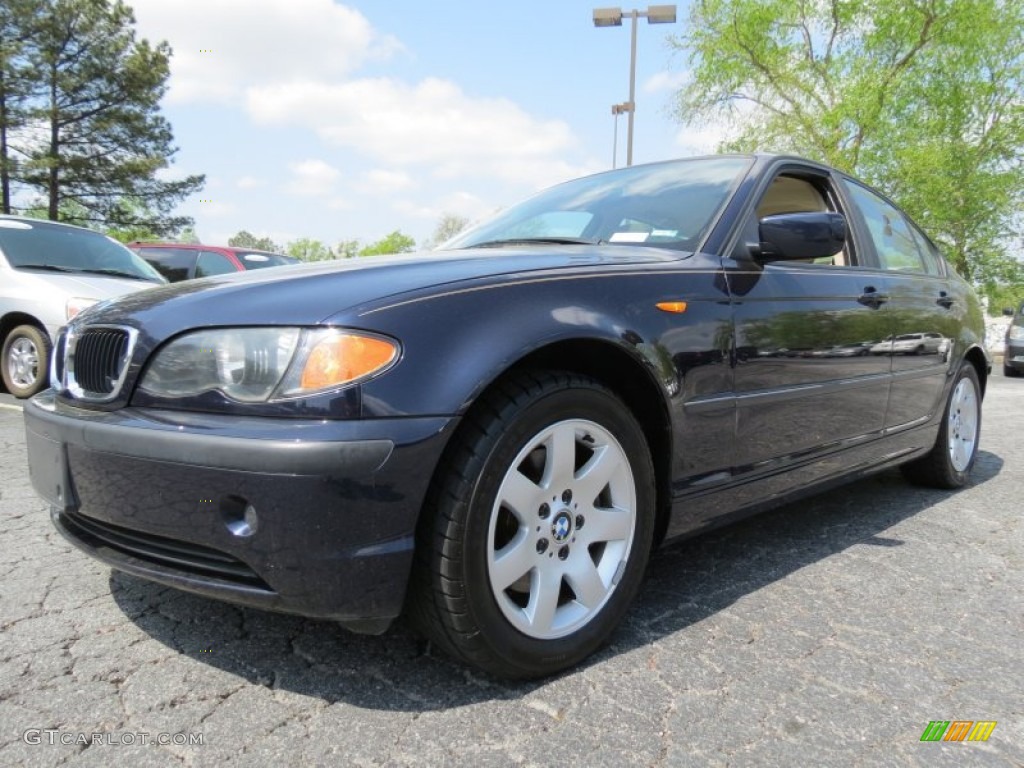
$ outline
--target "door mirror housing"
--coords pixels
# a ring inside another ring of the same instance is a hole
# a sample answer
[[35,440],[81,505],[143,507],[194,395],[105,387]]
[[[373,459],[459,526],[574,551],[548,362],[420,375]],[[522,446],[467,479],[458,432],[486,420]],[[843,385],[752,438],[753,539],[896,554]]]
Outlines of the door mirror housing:
[[789,260],[809,260],[833,256],[842,250],[845,244],[847,229],[845,217],[837,212],[805,212],[780,214],[767,216],[759,220],[759,243],[750,245],[751,255],[762,261]]

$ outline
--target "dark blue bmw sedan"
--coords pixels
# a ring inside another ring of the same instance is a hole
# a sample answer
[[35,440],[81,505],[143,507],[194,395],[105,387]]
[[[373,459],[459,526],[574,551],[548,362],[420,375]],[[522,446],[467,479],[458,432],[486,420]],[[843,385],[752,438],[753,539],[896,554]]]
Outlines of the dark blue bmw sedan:
[[[354,631],[381,632],[404,610],[418,629],[456,658],[506,678],[546,675],[577,663],[608,639],[638,591],[653,546],[897,464],[912,481],[952,489],[966,483],[977,455],[983,393],[990,370],[978,301],[924,233],[890,200],[842,173],[799,158],[760,155],[707,157],[627,168],[566,183],[496,215],[430,254],[299,266],[280,274],[243,273],[166,286],[98,305],[75,318],[55,340],[52,386],[24,409],[33,486],[51,505],[53,523],[75,546],[118,569],[192,592],[263,608],[337,620]],[[910,355],[882,342],[909,333],[935,341]]]

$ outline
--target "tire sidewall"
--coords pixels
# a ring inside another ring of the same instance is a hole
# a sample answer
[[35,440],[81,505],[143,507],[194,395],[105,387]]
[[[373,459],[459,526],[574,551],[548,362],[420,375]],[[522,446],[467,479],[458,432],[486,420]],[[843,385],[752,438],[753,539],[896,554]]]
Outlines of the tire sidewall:
[[[494,443],[484,462],[465,509],[463,577],[468,608],[485,641],[500,658],[528,674],[542,674],[569,666],[592,653],[607,637],[625,614],[643,577],[653,535],[655,502],[653,468],[643,433],[624,405],[612,395],[600,389],[575,386],[545,394],[523,408]],[[585,419],[599,424],[614,436],[629,459],[635,485],[637,503],[634,534],[625,570],[620,581],[604,606],[584,627],[562,638],[543,640],[528,637],[512,626],[502,612],[492,592],[487,565],[490,519],[498,490],[513,461],[525,444],[548,426],[569,419]]]

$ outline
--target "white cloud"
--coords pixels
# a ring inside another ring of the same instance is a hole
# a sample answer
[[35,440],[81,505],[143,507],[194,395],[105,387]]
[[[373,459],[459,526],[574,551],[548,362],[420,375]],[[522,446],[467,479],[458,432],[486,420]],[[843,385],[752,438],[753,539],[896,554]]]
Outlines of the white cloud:
[[654,93],[666,91],[674,92],[679,90],[686,85],[689,79],[689,72],[672,72],[662,71],[656,73],[645,81],[642,87],[643,92]]
[[[157,169],[154,173],[154,178],[163,182],[171,182],[184,180],[190,175],[186,168],[174,165],[169,165]],[[208,186],[211,180],[207,178],[206,183]]]
[[203,101],[236,102],[248,84],[288,81],[311,71],[330,80],[349,73],[367,60],[386,58],[402,48],[396,38],[378,33],[358,10],[326,0],[216,0],[132,0],[140,36],[155,42],[168,39],[174,50],[168,102],[175,103]]
[[438,220],[443,215],[448,213],[460,215],[472,220],[476,220],[492,210],[492,206],[484,202],[477,196],[467,192],[459,191],[443,197],[430,205],[423,205],[407,200],[399,200],[393,206],[394,210],[405,215],[431,220]]
[[564,162],[554,162],[575,147],[576,141],[568,125],[560,120],[544,120],[533,117],[516,104],[505,98],[471,98],[452,82],[430,77],[413,86],[386,77],[334,83],[303,81],[249,88],[246,101],[248,112],[257,122],[269,124],[299,124],[307,127],[325,141],[364,152],[395,165],[432,165],[437,176],[449,178],[471,175],[496,176],[506,180],[542,186],[577,175],[580,170]]
[[356,186],[358,190],[366,194],[385,195],[414,187],[416,183],[410,175],[402,171],[382,169],[373,169],[362,174],[361,180]]
[[340,172],[335,168],[322,160],[311,159],[289,165],[292,177],[285,187],[287,193],[299,196],[327,196],[333,191]]
[[215,200],[204,196],[203,198],[199,200],[197,214],[201,214],[205,218],[221,218],[233,214],[237,211],[237,206],[232,203]]
[[266,186],[267,183],[265,179],[255,177],[246,175],[239,178],[236,182],[236,186],[240,189],[254,189]]

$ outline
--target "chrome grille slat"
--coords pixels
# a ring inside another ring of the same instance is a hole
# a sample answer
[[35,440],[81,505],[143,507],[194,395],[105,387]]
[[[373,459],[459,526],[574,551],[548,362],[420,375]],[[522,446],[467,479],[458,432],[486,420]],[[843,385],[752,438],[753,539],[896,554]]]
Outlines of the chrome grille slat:
[[62,351],[64,360],[61,372],[62,388],[78,399],[95,402],[107,402],[117,397],[124,382],[137,335],[136,329],[124,327],[100,325],[78,328],[71,325],[64,337]]

